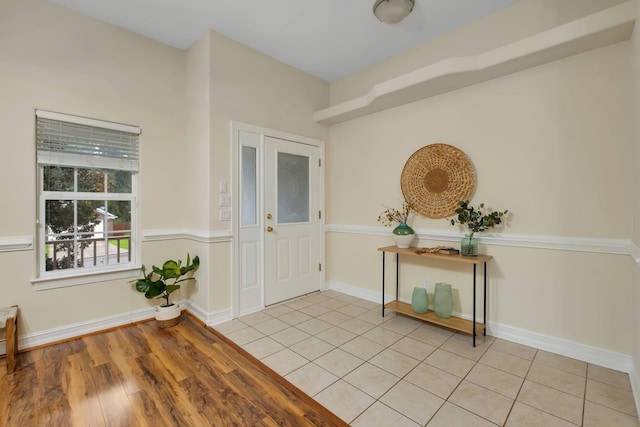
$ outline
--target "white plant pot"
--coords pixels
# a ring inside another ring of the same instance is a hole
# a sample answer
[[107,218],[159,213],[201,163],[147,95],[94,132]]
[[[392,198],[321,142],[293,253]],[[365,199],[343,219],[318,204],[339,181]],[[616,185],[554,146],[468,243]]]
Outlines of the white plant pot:
[[161,321],[171,320],[179,317],[181,313],[184,308],[184,304],[174,304],[168,307],[158,306],[154,307],[155,311],[155,316],[156,320]]

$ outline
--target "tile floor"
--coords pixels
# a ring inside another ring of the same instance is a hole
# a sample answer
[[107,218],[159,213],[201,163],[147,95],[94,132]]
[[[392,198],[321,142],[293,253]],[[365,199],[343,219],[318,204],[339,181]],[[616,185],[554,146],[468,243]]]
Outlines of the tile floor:
[[640,427],[628,375],[588,363],[491,337],[479,337],[476,349],[471,346],[471,337],[387,311],[383,319],[379,304],[331,291],[301,297],[214,327],[347,422],[354,426],[427,426],[432,427],[509,426],[567,426]]

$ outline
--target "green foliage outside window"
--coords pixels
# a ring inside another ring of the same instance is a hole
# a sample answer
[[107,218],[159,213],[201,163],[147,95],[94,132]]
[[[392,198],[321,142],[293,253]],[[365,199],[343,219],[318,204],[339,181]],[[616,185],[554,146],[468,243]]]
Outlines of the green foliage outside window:
[[[45,222],[47,229],[47,241],[55,240],[56,257],[46,244],[46,270],[72,268],[74,258],[78,267],[83,267],[80,253],[92,244],[91,240],[95,235],[95,227],[102,223],[104,232],[109,233],[108,237],[117,236],[130,236],[131,222],[131,200],[109,200],[109,196],[102,200],[88,200],[81,196],[72,200],[51,198],[45,199]],[[43,166],[43,191],[48,192],[69,193],[75,195],[79,193],[92,194],[100,193],[111,194],[132,193],[132,172],[128,171],[54,166]],[[129,250],[129,239],[120,239],[120,249]],[[112,227],[123,231],[118,233],[112,233],[106,226],[107,221],[111,221]],[[116,239],[108,239],[109,244],[116,246],[118,243]],[[74,245],[73,240],[77,240],[78,244]]]

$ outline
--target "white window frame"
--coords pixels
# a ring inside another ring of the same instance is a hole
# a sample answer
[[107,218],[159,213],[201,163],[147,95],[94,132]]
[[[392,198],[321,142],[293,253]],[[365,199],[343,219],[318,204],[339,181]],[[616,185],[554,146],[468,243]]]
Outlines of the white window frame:
[[[130,162],[123,168],[113,165],[119,161],[86,155],[44,153],[40,152],[37,161],[38,178],[37,183],[38,204],[37,241],[38,277],[32,280],[32,284],[39,290],[63,287],[135,277],[139,274],[140,244],[138,221],[138,182],[139,178],[138,165],[139,161]],[[131,260],[127,262],[121,262],[116,264],[47,271],[45,255],[46,227],[45,210],[46,200],[100,200],[115,201],[122,200],[131,202],[131,239],[130,250]],[[122,170],[130,170],[132,179],[131,193],[109,193],[109,197],[102,193],[44,191],[44,167],[50,165],[77,168],[88,168]],[[36,110],[36,116],[65,122],[127,132],[140,135],[141,131],[139,127],[41,110]]]

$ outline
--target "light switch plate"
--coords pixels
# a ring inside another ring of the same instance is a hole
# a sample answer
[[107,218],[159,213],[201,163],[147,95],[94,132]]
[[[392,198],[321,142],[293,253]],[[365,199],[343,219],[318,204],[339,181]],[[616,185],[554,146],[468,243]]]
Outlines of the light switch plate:
[[229,209],[220,209],[220,220],[223,221],[230,221],[231,219],[231,210]]

